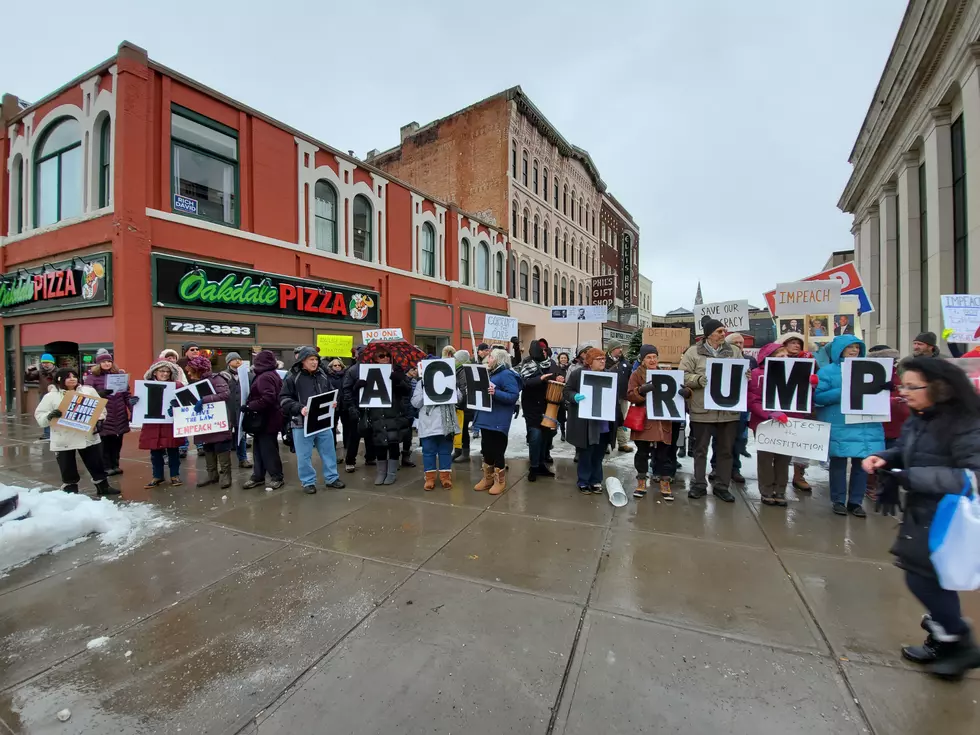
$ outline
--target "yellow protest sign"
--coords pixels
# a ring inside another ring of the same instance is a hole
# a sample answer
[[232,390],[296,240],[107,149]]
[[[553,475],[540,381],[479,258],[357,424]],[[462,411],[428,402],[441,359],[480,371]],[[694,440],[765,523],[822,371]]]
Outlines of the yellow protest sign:
[[339,357],[346,358],[350,356],[353,345],[353,335],[341,335],[319,334],[316,337],[316,346],[321,357]]

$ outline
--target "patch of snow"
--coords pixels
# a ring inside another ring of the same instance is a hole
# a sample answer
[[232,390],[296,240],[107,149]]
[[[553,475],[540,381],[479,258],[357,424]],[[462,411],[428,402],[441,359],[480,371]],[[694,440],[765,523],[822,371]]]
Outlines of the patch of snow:
[[107,636],[101,636],[91,640],[86,644],[86,648],[90,650],[102,647],[111,639]]
[[30,509],[30,518],[0,525],[0,548],[3,552],[0,562],[0,575],[41,555],[62,550],[81,542],[93,534],[97,535],[102,545],[110,548],[113,556],[128,552],[176,522],[152,505],[141,503],[117,503],[105,498],[97,500],[83,494],[66,493],[60,490],[42,491],[38,489],[13,488],[0,484],[0,490],[14,489],[20,494],[20,507]]

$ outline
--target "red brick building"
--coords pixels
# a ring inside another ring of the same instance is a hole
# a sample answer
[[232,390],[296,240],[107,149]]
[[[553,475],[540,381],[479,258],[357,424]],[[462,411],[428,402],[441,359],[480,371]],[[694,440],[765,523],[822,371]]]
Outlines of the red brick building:
[[615,313],[610,309],[610,321],[604,326],[604,337],[614,336],[625,340],[639,325],[639,228],[632,216],[614,196],[607,191],[602,194],[600,217],[600,254],[602,275],[611,275],[615,277]]
[[113,350],[119,366],[140,376],[160,351],[193,339],[212,351],[215,364],[230,350],[247,354],[258,346],[276,351],[289,363],[296,344],[315,344],[318,336],[350,337],[354,345],[361,343],[361,331],[375,327],[400,327],[407,338],[433,353],[445,344],[468,342],[470,324],[481,335],[484,313],[507,314],[507,231],[412,188],[388,174],[150,60],[144,50],[124,42],[116,55],[34,104],[4,94],[0,116],[0,156],[6,165],[0,180],[0,313],[5,364],[0,397],[7,412],[31,410],[38,396],[24,381],[25,368],[48,351],[63,365],[83,365],[103,346]]

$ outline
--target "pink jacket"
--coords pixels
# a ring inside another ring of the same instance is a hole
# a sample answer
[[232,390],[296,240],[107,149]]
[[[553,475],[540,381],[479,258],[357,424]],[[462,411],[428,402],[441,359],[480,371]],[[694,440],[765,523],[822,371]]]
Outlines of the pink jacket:
[[[749,428],[755,431],[760,423],[770,420],[774,414],[763,409],[763,392],[765,360],[775,352],[783,347],[782,343],[774,342],[763,347],[758,354],[758,367],[752,370],[749,380],[748,400],[749,418]],[[806,414],[786,413],[787,417],[797,419],[807,418]]]

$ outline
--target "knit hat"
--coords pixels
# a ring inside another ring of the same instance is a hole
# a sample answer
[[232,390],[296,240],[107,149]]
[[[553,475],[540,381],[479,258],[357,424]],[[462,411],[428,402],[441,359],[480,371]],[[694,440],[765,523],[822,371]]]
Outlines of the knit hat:
[[488,350],[490,349],[490,345],[485,342],[481,342],[477,347],[477,352],[481,351]]
[[206,356],[199,355],[189,359],[186,365],[187,369],[192,370],[201,378],[207,377],[211,374],[212,370],[211,362]]
[[175,358],[179,358],[177,351],[173,349],[169,348],[162,350],[157,359],[164,360],[171,355]]
[[588,368],[594,360],[600,357],[605,357],[605,353],[601,350],[591,346],[585,353],[583,360],[583,364],[588,370]]
[[54,357],[49,353],[45,353],[41,355],[40,360],[41,363],[47,362],[54,363],[55,361]]
[[301,362],[310,357],[314,356],[318,356],[318,354],[314,347],[306,345],[308,346],[301,346],[297,348],[297,362]]
[[639,360],[641,363],[647,355],[651,354],[659,356],[659,352],[657,347],[653,345],[649,344],[644,344],[640,346],[639,355]]
[[455,352],[454,357],[457,366],[471,363],[471,356],[468,350],[460,349]]
[[913,341],[921,342],[935,348],[937,345],[937,337],[935,333],[929,332],[924,332],[917,335]]
[[876,345],[869,348],[868,352],[878,352],[886,350],[891,350],[892,348],[885,344],[879,344],[881,345]]
[[702,332],[705,337],[709,336],[718,329],[724,327],[723,323],[715,319],[707,318],[702,321]]
[[230,363],[234,360],[242,360],[241,355],[237,352],[229,352],[225,358],[225,362],[226,366],[230,366]]
[[103,348],[98,350],[95,357],[95,362],[98,363],[105,361],[113,361],[113,355],[107,350]]
[[201,346],[196,342],[190,341],[181,345],[181,354],[186,356],[187,351],[192,348],[198,348]]
[[610,338],[606,343],[606,348],[609,353],[616,349],[620,349],[624,347],[624,343],[622,341],[615,338]]
[[781,335],[779,342],[784,346],[791,340],[797,340],[801,343],[801,347],[805,347],[806,343],[804,337],[801,333],[795,332],[789,332]]

